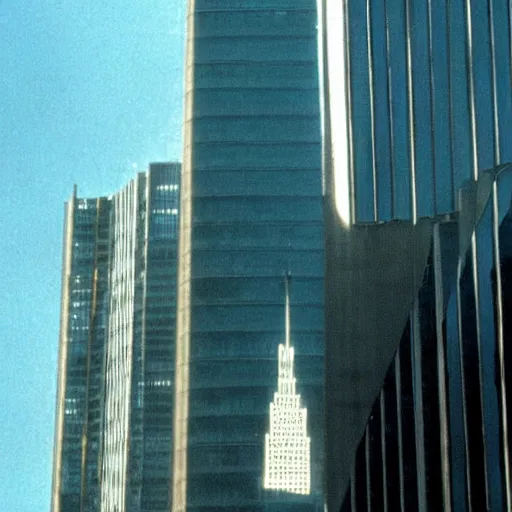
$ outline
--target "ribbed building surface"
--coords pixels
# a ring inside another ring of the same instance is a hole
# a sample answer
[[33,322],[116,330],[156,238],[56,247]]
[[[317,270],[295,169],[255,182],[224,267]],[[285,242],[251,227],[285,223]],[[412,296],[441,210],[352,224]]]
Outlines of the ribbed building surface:
[[[466,182],[488,180],[486,171],[512,160],[511,16],[509,3],[499,0],[386,0],[382,2],[323,0],[322,4],[322,59],[324,102],[324,176],[326,235],[326,397],[326,499],[329,511],[338,510],[354,468],[353,462],[369,453],[378,458],[371,448],[378,419],[367,422],[373,407],[374,419],[380,414],[373,406],[380,393],[389,366],[399,346],[413,304],[420,299],[415,315],[426,315],[430,306],[421,289],[432,262],[432,242],[443,221],[449,226],[459,218],[459,195]],[[440,452],[437,446],[444,438],[427,438],[413,465],[408,496],[423,493],[422,478],[438,486],[439,473],[422,473]],[[416,421],[411,405],[413,388],[422,382],[404,374],[403,389],[402,418],[408,418],[401,433],[407,446],[416,446],[417,440],[409,438],[411,421]],[[461,232],[471,232],[476,219],[460,214]],[[458,253],[457,240],[446,241],[444,252]],[[428,329],[422,321],[410,320],[410,329]],[[429,404],[427,421],[437,422]],[[368,478],[379,478],[378,474],[365,469]],[[361,472],[357,471],[357,485],[363,485]],[[428,509],[437,510],[438,502],[433,501]],[[458,261],[445,255],[442,262]]]
[[[323,447],[323,355],[324,351],[323,228],[321,193],[321,154],[317,58],[316,3],[311,0],[248,0],[195,0],[188,3],[185,127],[179,269],[179,296],[173,511],[222,511],[259,512],[265,510],[266,498],[262,483],[265,435],[268,429],[268,410],[277,377],[277,347],[282,335],[283,301],[282,272],[290,271],[295,278],[293,295],[295,368],[303,404],[308,410],[311,428],[312,488],[315,502],[322,489]],[[314,505],[301,504],[303,510],[314,510]]]
[[466,179],[477,176],[481,172],[512,160],[510,137],[512,126],[510,15],[508,2],[500,0],[389,0],[378,2],[359,0],[323,0],[325,101],[327,111],[325,128],[327,164],[333,169],[339,211],[345,223],[381,221],[429,217],[455,211],[458,190]]
[[66,206],[62,308],[52,510],[56,512],[78,511],[168,511],[171,505],[169,496],[172,462],[172,424],[175,340],[176,268],[180,164],[151,164],[149,173],[142,173],[119,193],[110,198],[82,199],[75,195]]
[[382,389],[373,406],[367,425],[352,462],[351,483],[345,496],[341,511],[380,510],[384,511],[435,510],[457,511],[476,510],[510,511],[512,504],[510,468],[509,398],[511,391],[509,374],[512,307],[510,286],[512,249],[512,164],[481,175],[478,183],[470,183],[463,189],[459,220],[438,222],[434,225],[429,254],[421,286],[406,321],[397,352],[388,369]]

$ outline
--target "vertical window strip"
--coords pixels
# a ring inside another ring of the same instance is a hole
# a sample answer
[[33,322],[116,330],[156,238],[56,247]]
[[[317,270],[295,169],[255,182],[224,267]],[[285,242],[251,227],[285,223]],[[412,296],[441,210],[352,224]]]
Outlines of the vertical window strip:
[[384,4],[385,18],[386,57],[387,81],[387,89],[388,95],[387,100],[388,106],[389,140],[390,144],[389,148],[390,152],[390,193],[391,205],[390,214],[392,219],[399,218],[400,214],[397,210],[396,197],[397,180],[396,165],[396,154],[394,132],[393,92],[393,78],[391,64],[391,46],[390,25],[391,23],[388,10],[389,0],[383,0]]
[[350,225],[354,218],[355,206],[353,183],[354,154],[352,147],[353,139],[352,112],[350,84],[350,36],[348,20],[349,14],[346,1],[326,0],[323,6],[326,12],[324,19],[326,23],[324,28],[326,35],[324,54],[328,75],[324,77],[328,93],[329,123],[329,136],[331,141],[330,148],[326,148],[330,151],[331,176],[334,186],[334,194],[336,206],[342,220],[346,225]]
[[388,97],[390,152],[390,172],[392,205],[391,216],[396,219],[411,219],[412,215],[411,196],[411,182],[409,126],[408,78],[407,55],[407,33],[406,6],[405,2],[385,1],[386,16],[387,63],[388,75]]
[[396,177],[396,160],[394,138],[393,107],[392,109],[393,101],[392,83],[393,79],[391,70],[390,41],[390,22],[388,8],[388,4],[389,0],[383,0],[385,13],[385,27],[386,49],[386,69],[388,70],[387,77],[388,97],[387,97],[389,117],[388,120],[389,124],[390,144],[390,174],[391,196],[391,218],[396,218],[397,214],[395,201]]
[[370,435],[370,428],[368,422],[365,429],[364,437],[360,443],[364,443],[364,450],[365,470],[366,476],[365,480],[366,484],[366,502],[367,510],[371,510],[372,506],[372,499],[371,501],[372,493],[371,468],[371,464]]
[[388,461],[387,452],[389,449],[386,442],[386,425],[387,421],[385,401],[385,389],[384,386],[381,390],[379,397],[380,419],[381,454],[382,474],[383,507],[383,512],[388,512],[388,499],[387,494],[388,482],[387,459]]
[[485,440],[486,435],[485,422],[485,392],[483,369],[483,363],[481,327],[479,292],[478,266],[476,234],[474,230],[471,237],[471,243],[470,247],[472,263],[473,283],[473,290],[475,305],[475,314],[476,334],[478,350],[479,366],[479,373],[481,400],[480,419],[483,429],[483,449],[484,455],[483,460],[483,464],[485,479],[486,501],[487,509],[491,510],[490,506],[489,485],[489,471],[487,447]]
[[[432,7],[432,0],[427,0],[427,19],[428,29],[427,33],[428,41],[428,56],[429,78],[430,100],[430,118],[432,138],[432,166],[431,170],[432,174],[433,191],[432,198],[432,205],[430,215],[432,216],[438,213],[436,188],[436,148],[435,131],[437,127],[435,116],[435,98],[434,63],[433,40]],[[435,22],[438,24],[442,23],[442,20]]]
[[348,24],[351,57],[350,62],[351,81],[349,85],[352,89],[350,94],[351,102],[351,116],[354,120],[352,125],[353,137],[354,185],[353,183],[355,202],[355,222],[369,222],[374,221],[374,199],[373,176],[373,152],[372,145],[373,141],[371,112],[368,100],[370,94],[369,71],[368,63],[367,4],[362,2],[347,2],[350,20]]
[[353,124],[352,110],[351,89],[350,85],[351,81],[350,62],[350,38],[349,25],[350,21],[348,5],[348,0],[342,0],[343,17],[344,21],[342,24],[344,41],[343,52],[344,57],[345,83],[345,98],[348,139],[348,188],[349,194],[348,203],[348,223],[353,222],[356,217],[355,191],[354,162],[354,155]]
[[498,352],[499,366],[499,383],[501,406],[501,416],[502,440],[503,444],[502,451],[504,459],[504,470],[505,488],[506,510],[512,510],[512,500],[511,477],[510,459],[508,442],[509,436],[508,432],[507,411],[508,407],[505,376],[505,356],[504,343],[503,320],[503,306],[501,268],[501,260],[499,238],[499,210],[498,179],[494,180],[492,193],[493,215],[492,219],[493,225],[494,265],[496,273],[496,292],[497,302],[495,306],[496,310]]
[[499,117],[498,108],[497,85],[496,60],[496,41],[494,13],[494,0],[489,0],[489,26],[490,34],[491,56],[491,76],[492,84],[491,82],[492,89],[494,132],[494,165],[498,165],[501,161],[500,154],[500,140]]
[[452,164],[452,149],[450,117],[450,108],[447,104],[450,100],[449,37],[449,4],[443,0],[429,0],[429,32],[431,57],[430,62],[431,69],[432,111],[432,135],[434,153],[433,160],[433,174],[435,214],[444,214],[455,210]]
[[478,177],[478,159],[476,115],[475,108],[475,94],[473,60],[473,41],[472,18],[471,0],[466,0],[466,19],[467,41],[468,76],[469,92],[469,103],[471,126],[471,140],[473,160],[473,178],[475,181]]
[[370,103],[371,144],[372,156],[371,154],[373,198],[373,221],[378,220],[378,210],[377,206],[378,198],[377,177],[376,154],[376,138],[375,115],[374,79],[373,58],[372,31],[371,0],[367,0],[366,5],[367,44],[368,68],[369,95]]
[[138,214],[136,204],[137,188],[134,180],[114,198],[114,251],[112,263],[112,289],[109,312],[110,317],[108,339],[106,377],[106,394],[105,453],[103,461],[102,512],[110,512],[115,506],[119,510],[125,510],[125,496],[128,462],[128,448],[131,384],[131,364],[133,337],[133,319],[135,274],[134,259],[136,236],[136,219]]
[[411,175],[410,175],[412,207],[412,221],[415,225],[418,217],[417,206],[416,173],[415,141],[414,114],[413,91],[412,68],[412,54],[411,41],[412,37],[411,16],[411,0],[405,0],[406,6],[406,23],[407,45],[407,84],[408,106],[409,139],[410,153],[410,163]]
[[438,376],[440,423],[442,483],[443,493],[443,507],[446,512],[452,511],[451,502],[450,468],[449,447],[449,427],[448,423],[449,413],[447,390],[446,347],[446,336],[443,329],[444,311],[445,300],[443,290],[442,253],[441,232],[440,234],[441,225],[437,222],[434,227],[433,236],[433,252],[434,256],[433,260],[435,285],[435,306]]
[[374,158],[375,187],[375,220],[380,221],[389,221],[392,217],[392,190],[391,167],[390,110],[388,85],[390,72],[389,68],[387,43],[387,26],[386,5],[384,1],[377,3],[373,2],[369,9],[369,32],[371,48],[371,67],[372,83]]
[[402,395],[401,391],[402,387],[401,379],[400,358],[400,351],[398,350],[396,354],[394,362],[395,368],[395,381],[396,407],[398,431],[398,454],[399,478],[400,508],[401,512],[405,512],[405,500],[404,493],[405,495],[404,482],[404,450],[402,432]]
[[415,428],[417,474],[418,496],[418,512],[427,512],[427,491],[426,472],[425,435],[423,395],[422,362],[420,316],[418,300],[416,301],[411,314],[411,358],[414,404]]
[[427,0],[409,1],[409,19],[410,23],[408,36],[410,40],[411,59],[410,63],[411,82],[412,86],[411,95],[413,103],[411,110],[411,122],[414,128],[414,136],[413,140],[414,148],[415,170],[416,218],[433,215],[433,198],[434,194],[433,179],[432,136],[431,113],[431,96],[432,92],[429,82],[430,77],[428,27],[426,21],[428,14]]
[[500,510],[504,496],[503,492],[501,463],[503,463],[499,440],[501,431],[499,417],[499,388],[496,384],[499,380],[499,371],[497,367],[495,355],[499,350],[496,322],[497,316],[493,307],[493,291],[490,277],[494,266],[493,213],[492,194],[475,231],[475,255],[477,262],[476,274],[479,280],[475,281],[477,294],[476,298],[478,319],[479,348],[481,352],[482,400],[483,419],[485,434],[485,446],[487,465],[487,475],[489,490],[489,504],[491,510]]

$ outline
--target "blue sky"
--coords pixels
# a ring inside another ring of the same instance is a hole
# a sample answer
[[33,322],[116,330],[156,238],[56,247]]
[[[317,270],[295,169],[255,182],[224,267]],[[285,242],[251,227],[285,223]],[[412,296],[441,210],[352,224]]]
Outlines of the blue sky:
[[1,284],[0,309],[0,415],[0,512],[29,512],[49,510],[50,500],[61,276],[63,206],[76,182],[79,196],[106,195],[119,189],[139,170],[143,170],[149,161],[180,160],[183,76],[184,2],[161,0],[0,0],[0,176],[1,180],[0,251]]

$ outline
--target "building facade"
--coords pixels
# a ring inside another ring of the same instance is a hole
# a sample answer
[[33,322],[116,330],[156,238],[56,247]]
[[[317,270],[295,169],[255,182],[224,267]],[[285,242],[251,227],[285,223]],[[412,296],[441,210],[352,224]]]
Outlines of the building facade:
[[[432,240],[440,222],[455,222],[461,207],[460,192],[466,182],[483,179],[483,172],[512,160],[510,125],[512,121],[511,52],[510,36],[511,18],[508,2],[489,0],[417,1],[391,0],[376,2],[324,0],[321,4],[323,95],[325,108],[324,123],[324,178],[326,233],[326,347],[326,497],[329,510],[338,510],[345,494],[356,457],[363,457],[368,448],[359,443],[369,426],[369,418],[399,344],[412,306],[418,298],[430,260]],[[457,242],[452,240],[445,250],[458,250]],[[373,440],[371,431],[366,442]],[[473,229],[470,222],[465,231]]]
[[180,164],[151,164],[148,173],[141,173],[120,192],[111,197],[83,199],[74,194],[66,206],[63,282],[52,506],[52,512],[82,511],[167,511],[170,507],[169,491],[172,466],[172,416],[174,392],[174,377],[176,285]]
[[173,502],[173,511],[228,511],[259,512],[265,510],[267,497],[263,487],[265,434],[269,424],[268,408],[277,382],[277,348],[283,332],[283,272],[290,271],[294,277],[294,292],[292,302],[296,376],[304,406],[308,411],[312,451],[311,502],[315,502],[322,490],[323,446],[323,375],[324,355],[323,228],[321,192],[321,152],[317,57],[316,3],[311,0],[279,1],[195,0],[188,3],[185,127],[179,267],[178,333]]
[[455,511],[478,510],[511,510],[509,407],[510,387],[508,343],[511,337],[510,264],[512,240],[512,163],[482,175],[479,182],[469,184],[462,193],[460,216],[458,220],[440,221],[434,225],[427,264],[418,294],[406,319],[398,348],[389,366],[382,388],[375,401],[351,466],[351,479],[341,511],[376,510],[440,510]]
[[358,0],[323,0],[323,62],[326,115],[325,132],[327,165],[333,171],[326,179],[336,182],[337,207],[344,224],[430,217],[455,211],[457,194],[464,181],[478,176],[480,172],[512,160],[512,147],[509,136],[512,120],[510,29],[510,12],[508,3],[500,0],[471,0],[433,1],[390,0],[376,4]]

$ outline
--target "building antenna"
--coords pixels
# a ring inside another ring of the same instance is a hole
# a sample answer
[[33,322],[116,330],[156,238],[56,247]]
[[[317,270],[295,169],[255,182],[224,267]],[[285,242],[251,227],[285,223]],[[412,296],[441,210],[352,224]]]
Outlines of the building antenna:
[[287,349],[291,348],[290,347],[290,291],[291,273],[289,270],[285,276],[285,344]]

